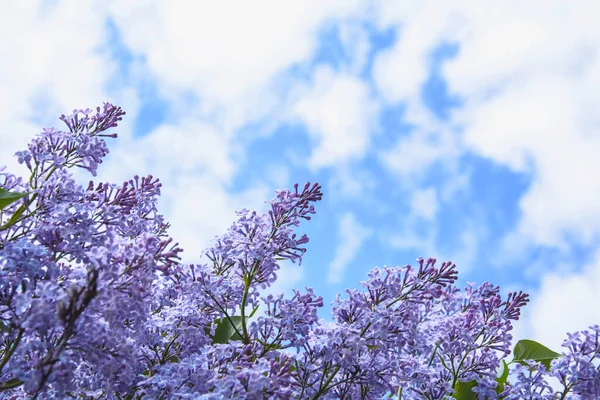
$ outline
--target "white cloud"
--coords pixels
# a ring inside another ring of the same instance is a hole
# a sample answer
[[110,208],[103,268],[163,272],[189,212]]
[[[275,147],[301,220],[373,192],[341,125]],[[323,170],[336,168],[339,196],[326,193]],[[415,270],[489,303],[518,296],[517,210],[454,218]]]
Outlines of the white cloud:
[[432,187],[424,189],[414,191],[411,198],[410,205],[412,212],[418,217],[420,217],[430,221],[434,218],[437,212],[438,208],[438,203],[436,189]]
[[567,338],[566,333],[585,330],[591,325],[598,324],[600,320],[600,310],[597,306],[600,302],[600,252],[597,252],[592,262],[585,266],[582,271],[575,273],[569,273],[570,267],[563,271],[540,273],[541,283],[538,291],[531,293],[531,303],[526,306],[526,318],[519,329],[530,339],[535,340],[556,351],[564,351],[560,344]]
[[237,170],[237,164],[235,160],[241,158],[242,150],[239,146],[236,146],[231,133],[219,131],[200,122],[192,121],[180,121],[176,126],[162,125],[149,135],[140,140],[140,145],[144,147],[141,152],[147,159],[145,164],[153,168],[159,168],[164,171],[166,176],[172,176],[181,173],[197,173],[203,171],[207,171],[224,184],[228,184]]
[[375,183],[375,177],[371,174],[364,170],[360,170],[349,165],[338,168],[336,168],[328,185],[332,193],[337,196],[339,195],[344,198],[352,198],[363,199],[366,194],[374,189]]
[[411,228],[411,222],[400,227],[399,232],[390,233],[383,232],[378,235],[380,241],[386,245],[396,249],[418,251],[421,257],[425,258],[432,257],[436,258],[439,262],[451,261],[457,265],[457,269],[462,278],[476,267],[474,263],[478,254],[480,244],[482,240],[482,235],[486,234],[485,230],[478,227],[471,223],[459,232],[453,233],[460,239],[451,250],[441,250],[436,240],[439,229],[434,226],[424,226],[425,233],[417,232]]
[[600,89],[599,68],[600,39],[596,22],[591,16],[600,10],[596,3],[586,2],[575,5],[563,2],[544,3],[544,7],[534,8],[535,2],[528,2],[524,13],[521,5],[497,4],[494,8],[472,7],[463,11],[468,17],[460,43],[459,55],[443,67],[451,90],[466,99],[466,107],[454,116],[456,122],[464,126],[464,140],[467,148],[519,172],[531,174],[534,180],[520,202],[522,217],[515,232],[511,234],[518,241],[562,248],[567,234],[585,244],[593,243],[600,233],[600,208],[597,201],[600,195],[600,183],[591,172],[600,168],[600,146],[597,102],[590,92]]
[[[453,113],[453,123],[464,127],[464,148],[518,172],[530,174],[533,182],[521,200],[521,220],[513,233],[509,234],[499,255],[525,251],[530,245],[541,244],[565,249],[567,235],[578,239],[581,244],[593,244],[600,233],[600,211],[597,200],[600,196],[600,186],[592,171],[599,170],[600,143],[596,93],[600,87],[599,71],[600,37],[595,19],[599,5],[594,2],[521,2],[454,2],[452,12],[438,5],[414,11],[398,12],[391,23],[402,22],[396,52],[381,58],[379,85],[389,102],[406,101],[416,103],[418,84],[424,77],[416,71],[423,63],[424,55],[442,39],[459,43],[459,52],[456,58],[446,63],[443,70],[451,92],[464,98],[465,108]],[[535,269],[542,280],[540,291],[532,294],[532,303],[527,306],[517,336],[532,338],[558,351],[567,331],[581,330],[600,320],[600,316],[592,304],[599,303],[600,277],[598,258],[581,272],[564,269],[544,274],[544,270],[558,268],[548,265]],[[415,18],[418,13],[444,14],[447,21],[453,12],[462,15],[462,26],[430,41],[441,24],[423,24],[427,18],[435,19],[435,15]],[[406,173],[409,169],[402,156],[386,161],[393,170]],[[447,157],[426,147],[421,153],[427,161]],[[405,236],[398,244],[425,246],[430,242]],[[414,83],[401,78],[395,83],[394,72],[414,71]],[[405,31],[416,32],[408,36],[404,45],[401,37]],[[420,46],[410,44],[422,37]],[[418,152],[405,151],[406,158]]]
[[[69,113],[73,108],[86,107],[108,100],[104,86],[114,70],[115,64],[104,50],[107,37],[104,24],[102,3],[95,3],[72,1],[58,1],[41,9],[43,1],[25,1],[3,4],[0,16],[0,35],[4,38],[0,43],[0,123],[1,129],[0,164],[6,164],[14,171],[17,163],[12,156],[15,151],[25,148],[27,142],[47,124],[58,125],[56,117],[62,113]],[[24,172],[24,168],[18,168],[20,173]],[[43,121],[42,127],[38,121]]]
[[502,89],[505,84],[526,80],[536,76],[551,77],[558,74],[570,78],[582,77],[589,72],[598,43],[597,29],[593,15],[600,10],[598,4],[593,2],[581,2],[574,5],[570,2],[560,1],[544,2],[545,7],[538,7],[542,3],[537,1],[496,3],[490,2],[479,2],[477,6],[462,7],[466,18],[461,32],[456,35],[461,45],[458,57],[446,65],[445,70],[452,91],[482,100],[494,94],[493,91]]
[[399,229],[403,232],[397,232],[393,234],[380,234],[380,239],[387,245],[391,246],[392,248],[404,250],[417,250],[428,257],[432,257],[436,254],[434,234],[434,230],[429,229],[426,234],[411,233],[409,229]]
[[269,181],[273,186],[273,187],[278,189],[293,185],[290,180],[290,172],[289,168],[286,164],[277,162],[278,163],[273,163],[268,167],[266,172],[266,176]]
[[339,39],[344,48],[349,62],[349,66],[342,69],[352,75],[356,76],[360,74],[368,61],[368,53],[371,47],[369,42],[368,33],[359,21],[350,21],[339,25]]
[[[424,106],[421,97],[421,88],[428,77],[432,51],[444,42],[452,42],[463,29],[464,17],[462,10],[456,6],[456,2],[443,2],[435,1],[410,3],[400,2],[380,1],[377,10],[377,21],[380,29],[395,28],[397,33],[397,38],[393,46],[377,54],[373,67],[373,79],[381,96],[390,104],[404,103],[406,110],[403,117],[407,123],[414,123],[427,130],[437,123],[429,107]],[[471,6],[467,1],[466,6]]]
[[336,204],[347,201],[353,201],[363,206],[368,207],[369,211],[379,214],[393,212],[393,207],[387,201],[392,197],[389,189],[386,189],[382,197],[378,194],[376,190],[380,181],[380,178],[375,171],[352,164],[346,164],[338,166],[332,170],[331,177],[326,186],[330,193],[328,197],[330,201]]
[[417,19],[419,14],[413,16],[412,23],[404,25],[399,32],[399,36],[393,47],[378,54],[373,69],[374,80],[383,97],[389,102],[398,102],[416,97],[420,91],[420,87],[425,81],[427,77],[427,52],[437,41],[436,27],[440,24],[435,24],[428,25],[434,29],[426,30],[420,29]]
[[450,170],[452,173],[452,177],[444,182],[439,192],[440,198],[443,202],[450,202],[454,200],[456,195],[460,193],[466,193],[470,188],[470,184],[471,176],[472,172],[468,170],[459,170],[459,166],[456,164],[449,166]]
[[408,187],[414,187],[419,185],[421,179],[429,174],[429,170],[435,163],[440,162],[446,167],[450,168],[459,154],[460,150],[454,133],[448,130],[441,128],[438,130],[430,130],[416,129],[408,134],[400,136],[390,150],[382,150],[378,153],[378,157],[381,163],[392,172],[397,175],[401,184]]
[[195,173],[181,175],[164,190],[164,199],[161,203],[159,209],[163,211],[166,218],[172,225],[170,233],[175,240],[179,242],[184,251],[183,256],[183,262],[198,262],[201,251],[210,246],[214,237],[223,235],[237,217],[234,212],[243,208],[265,212],[268,206],[263,202],[274,197],[274,193],[263,184],[258,183],[252,188],[236,195],[229,193],[223,186],[221,181],[213,176]]
[[366,240],[373,234],[372,230],[359,223],[354,215],[350,213],[346,213],[340,219],[338,234],[340,238],[334,257],[329,266],[328,282],[333,283],[339,283],[343,278],[343,274],[348,265],[353,261],[365,240]]
[[[459,274],[463,277],[477,266],[475,262],[479,254],[481,244],[489,235],[488,227],[481,223],[483,216],[480,210],[472,209],[470,218],[462,222],[455,222],[451,229],[443,229],[441,225],[436,224],[435,216],[440,205],[440,200],[437,189],[432,187],[420,190],[416,190],[410,199],[408,213],[403,215],[394,231],[387,229],[378,229],[377,233],[379,241],[386,247],[407,251],[416,251],[424,258],[433,257],[441,261],[451,261],[457,265]],[[451,237],[439,237],[450,235]]]
[[[599,169],[600,121],[595,93],[600,89],[600,37],[594,16],[600,9],[600,5],[593,2],[570,3],[565,1],[479,2],[425,2],[409,7],[405,4],[380,3],[379,22],[382,27],[392,26],[398,29],[398,39],[392,47],[378,56],[374,68],[374,78],[380,92],[388,103],[406,102],[407,121],[416,123],[418,129],[406,137],[400,138],[395,148],[381,156],[384,165],[404,178],[428,165],[470,151],[488,158],[515,171],[532,175],[532,183],[520,202],[521,218],[514,232],[508,235],[525,246],[539,244],[563,248],[567,236],[591,245],[600,235],[600,209],[596,200],[600,197],[600,182],[591,172]],[[466,105],[452,113],[452,126],[465,130],[463,134],[436,146],[426,137],[444,136],[421,105],[420,88],[426,78],[429,53],[444,42],[458,44],[459,50],[455,58],[443,64],[443,75],[447,80],[451,94],[459,95]]]
[[275,78],[293,64],[310,58],[316,47],[319,30],[323,23],[332,19],[342,19],[359,11],[362,7],[358,1],[335,1],[324,3],[314,0],[295,5],[276,1],[260,1],[231,4],[218,2],[156,1],[152,2],[143,0],[112,4],[111,14],[127,45],[135,53],[146,57],[148,67],[156,76],[165,96],[169,96],[181,91],[194,91],[202,100],[205,114],[215,116],[224,127],[235,127],[273,107],[279,101],[269,90]]
[[312,86],[299,98],[292,111],[292,117],[300,119],[307,127],[310,134],[317,143],[309,162],[309,166],[314,169],[326,166],[333,166],[355,159],[359,159],[369,150],[369,145],[371,121],[377,110],[377,106],[370,96],[368,86],[361,80],[345,74],[339,75],[335,73],[328,67],[323,67],[316,70]]

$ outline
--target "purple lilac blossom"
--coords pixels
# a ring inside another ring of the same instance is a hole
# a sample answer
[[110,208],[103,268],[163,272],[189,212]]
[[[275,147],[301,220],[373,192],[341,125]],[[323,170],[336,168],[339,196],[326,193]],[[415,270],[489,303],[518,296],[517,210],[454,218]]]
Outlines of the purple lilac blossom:
[[[161,185],[155,177],[135,177],[122,185],[98,182],[82,186],[75,181],[68,168],[76,166],[93,174],[109,151],[103,138],[117,136],[105,131],[116,126],[125,112],[106,102],[102,108],[79,110],[61,117],[69,132],[47,128],[16,158],[27,166],[32,176],[26,181],[0,169],[0,188],[28,195],[0,210],[0,399],[43,398],[132,399],[219,399],[223,398],[270,399],[379,399],[389,393],[398,393],[402,399],[451,399],[459,382],[476,381],[472,392],[482,399],[553,398],[600,399],[599,342],[600,326],[570,335],[564,345],[570,351],[552,362],[550,372],[541,364],[527,361],[525,366],[516,363],[512,369],[517,381],[507,383],[502,394],[496,394],[495,368],[510,352],[512,322],[518,319],[529,296],[519,291],[502,300],[497,286],[468,284],[464,291],[454,286],[458,276],[454,263],[446,262],[437,267],[435,259],[417,259],[418,267],[375,268],[361,284],[363,289],[346,290],[346,298],[333,301],[333,322],[326,323],[317,317],[324,300],[309,288],[295,291],[289,300],[282,295],[262,297],[260,293],[276,281],[280,260],[302,261],[308,236],[294,233],[300,219],[309,220],[322,196],[319,184],[277,191],[267,215],[241,209],[238,220],[204,254],[210,262],[194,266],[178,262],[180,250],[167,233],[169,226],[155,208]],[[565,390],[555,393],[545,379],[553,375],[560,380]],[[216,343],[217,332],[225,327],[234,329],[234,335]],[[263,315],[250,322],[247,316],[258,306]]]
[[[5,190],[29,191],[28,197],[2,210],[0,234],[0,316],[2,324],[2,360],[0,364],[0,382],[14,384],[14,390],[33,398],[64,398],[66,394],[85,393],[103,389],[106,393],[127,392],[136,381],[136,375],[142,372],[135,340],[138,330],[133,328],[148,319],[149,307],[147,300],[156,272],[170,269],[179,251],[165,234],[166,225],[156,209],[156,200],[160,192],[160,184],[151,177],[133,180],[121,186],[90,183],[87,189],[75,182],[67,168],[78,165],[95,175],[96,168],[108,151],[102,137],[115,137],[103,131],[114,126],[124,113],[119,108],[106,103],[102,109],[79,111],[62,118],[69,128],[69,133],[47,128],[29,146],[29,150],[17,153],[19,160],[27,165],[32,174],[27,184],[3,172]],[[18,212],[20,206],[22,217],[10,226],[10,217]]]

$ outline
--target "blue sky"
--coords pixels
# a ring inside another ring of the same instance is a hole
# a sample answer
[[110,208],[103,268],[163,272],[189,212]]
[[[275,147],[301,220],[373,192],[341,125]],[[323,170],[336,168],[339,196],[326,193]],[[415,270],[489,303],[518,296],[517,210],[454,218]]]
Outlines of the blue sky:
[[[517,338],[534,338],[557,349],[568,331],[580,330],[600,321],[600,311],[589,304],[600,304],[600,181],[597,177],[600,125],[596,94],[600,86],[600,31],[592,16],[600,11],[594,2],[531,1],[521,2],[383,2],[335,1],[222,3],[137,1],[126,2],[25,1],[2,6],[0,33],[11,38],[0,46],[0,163],[19,170],[12,155],[45,126],[59,126],[58,114],[111,101],[128,111],[98,178],[115,182],[150,173],[160,178],[164,186],[161,209],[173,225],[172,234],[185,248],[184,261],[198,262],[200,252],[234,220],[234,210],[244,207],[265,210],[276,189],[291,188],[294,183],[320,182],[324,195],[314,218],[299,228],[311,238],[302,266],[284,265],[275,292],[310,286],[324,297],[326,306],[344,288],[354,288],[374,266],[414,264],[419,255],[457,263],[461,283],[487,281],[500,285],[504,292],[521,289],[531,294],[531,302],[515,332]],[[320,315],[329,318],[327,306]]]

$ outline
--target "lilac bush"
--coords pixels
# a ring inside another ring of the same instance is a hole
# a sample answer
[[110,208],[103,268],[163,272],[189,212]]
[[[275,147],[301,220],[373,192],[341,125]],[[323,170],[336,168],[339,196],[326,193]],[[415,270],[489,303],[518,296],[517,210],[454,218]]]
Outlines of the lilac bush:
[[[529,296],[519,291],[502,298],[498,286],[468,284],[463,290],[455,286],[458,275],[455,265],[447,261],[436,267],[436,259],[418,259],[417,267],[375,268],[361,286],[334,299],[331,323],[317,318],[324,301],[309,288],[294,291],[292,298],[263,294],[276,280],[281,260],[301,263],[308,237],[294,232],[302,219],[309,221],[323,195],[318,183],[277,192],[267,215],[243,209],[228,231],[204,252],[206,264],[190,265],[179,262],[181,250],[168,234],[169,225],[155,207],[162,185],[154,177],[136,177],[120,185],[98,182],[80,186],[69,171],[76,166],[94,175],[108,150],[104,139],[117,137],[110,132],[126,113],[107,102],[95,110],[77,110],[61,119],[69,130],[46,129],[16,156],[31,172],[26,181],[0,168],[0,399],[42,398],[125,399],[316,399],[320,398],[379,399],[386,396],[402,399],[600,399],[599,342],[600,326],[570,335],[561,355],[533,341],[519,341],[511,352],[512,322],[517,320]],[[556,377],[564,388],[558,392],[548,384],[549,377]]]

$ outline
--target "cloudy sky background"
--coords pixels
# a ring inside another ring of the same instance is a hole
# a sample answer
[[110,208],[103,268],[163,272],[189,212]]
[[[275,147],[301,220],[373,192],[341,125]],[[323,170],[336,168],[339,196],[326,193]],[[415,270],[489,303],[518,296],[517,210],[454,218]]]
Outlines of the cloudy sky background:
[[[289,293],[291,288],[313,287],[329,303],[337,293],[356,286],[374,266],[413,264],[419,255],[457,263],[461,283],[487,281],[500,285],[503,291],[525,290],[532,298],[515,332],[517,338],[535,339],[558,351],[566,333],[600,323],[600,115],[598,96],[600,89],[600,3],[592,1],[301,1],[208,2],[131,0],[127,1],[5,1],[0,8],[0,165],[22,173],[13,155],[45,126],[61,127],[58,115],[110,101],[128,111],[115,140],[109,140],[110,154],[99,170],[99,179],[120,183],[136,174],[158,176],[164,184],[160,207],[173,226],[172,234],[184,247],[184,262],[199,262],[200,251],[233,222],[235,210],[245,207],[266,211],[275,189],[291,188],[294,183],[319,182],[325,195],[315,217],[299,228],[311,238],[302,266],[285,265],[276,290]],[[330,317],[326,306],[320,316]]]

